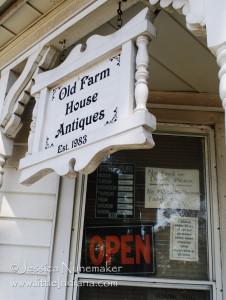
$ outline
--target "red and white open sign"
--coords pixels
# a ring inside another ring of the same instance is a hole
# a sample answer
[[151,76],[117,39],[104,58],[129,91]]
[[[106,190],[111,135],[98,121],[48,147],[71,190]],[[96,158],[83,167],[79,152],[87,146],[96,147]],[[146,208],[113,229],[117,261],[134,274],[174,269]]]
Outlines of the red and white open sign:
[[82,264],[86,271],[90,269],[86,268],[92,266],[105,268],[117,268],[118,272],[116,273],[154,273],[154,248],[153,225],[135,225],[131,226],[123,226],[101,227],[85,227],[85,251]]

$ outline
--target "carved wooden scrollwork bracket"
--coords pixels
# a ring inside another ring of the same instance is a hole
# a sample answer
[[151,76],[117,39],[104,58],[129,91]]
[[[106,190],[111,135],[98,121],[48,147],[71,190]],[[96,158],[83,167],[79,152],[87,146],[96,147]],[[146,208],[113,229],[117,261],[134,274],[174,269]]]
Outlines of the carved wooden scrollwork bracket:
[[[1,187],[6,159],[12,155],[13,141],[23,124],[21,118],[24,111],[31,97],[30,92],[35,75],[54,66],[58,57],[58,51],[51,47],[45,47],[33,53],[28,58],[23,69],[23,70],[16,80],[12,84],[10,81],[10,72],[14,72],[9,69],[5,70],[1,80],[1,86],[0,103],[1,107],[0,124],[0,187]],[[34,132],[34,123],[32,123],[31,127]]]

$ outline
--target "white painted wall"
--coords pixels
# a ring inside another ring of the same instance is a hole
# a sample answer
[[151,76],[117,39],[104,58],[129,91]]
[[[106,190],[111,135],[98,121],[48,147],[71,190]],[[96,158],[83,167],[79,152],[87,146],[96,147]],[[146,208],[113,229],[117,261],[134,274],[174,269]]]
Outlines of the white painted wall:
[[[37,284],[39,280],[45,281],[48,279],[45,265],[50,265],[52,243],[54,231],[55,216],[57,201],[58,179],[57,175],[50,175],[30,187],[26,187],[19,184],[19,172],[17,169],[17,157],[21,155],[25,150],[25,146],[16,146],[14,150],[14,159],[10,160],[6,168],[4,176],[4,182],[0,192],[0,300],[16,300],[25,299],[40,300],[44,299],[47,292],[47,287],[27,287],[26,284]],[[20,285],[24,283],[25,287],[12,287],[13,283]],[[36,268],[44,266],[41,271],[28,269],[34,267]]]

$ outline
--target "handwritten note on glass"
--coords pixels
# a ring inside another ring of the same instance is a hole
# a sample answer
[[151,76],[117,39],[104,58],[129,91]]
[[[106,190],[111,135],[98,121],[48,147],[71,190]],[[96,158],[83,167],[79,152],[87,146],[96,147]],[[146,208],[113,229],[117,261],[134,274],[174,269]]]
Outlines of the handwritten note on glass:
[[199,170],[190,169],[175,169],[159,168],[145,167],[145,208],[164,208],[179,209],[196,210],[200,210],[200,193],[199,174]]

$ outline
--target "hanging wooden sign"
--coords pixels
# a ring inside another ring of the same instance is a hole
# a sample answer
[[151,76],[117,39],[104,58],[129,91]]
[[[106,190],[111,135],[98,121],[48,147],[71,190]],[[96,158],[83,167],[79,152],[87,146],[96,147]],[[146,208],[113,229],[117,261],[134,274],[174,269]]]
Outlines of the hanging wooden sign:
[[77,45],[62,64],[52,70],[38,74],[35,78],[35,83],[31,91],[36,100],[28,145],[28,154],[20,161],[21,177],[21,183],[30,184],[53,171],[60,175],[75,175],[79,172],[84,173],[91,173],[106,155],[122,149],[150,148],[154,146],[151,132],[155,127],[155,117],[147,112],[146,105],[148,94],[148,45],[151,38],[154,34],[154,29],[147,17],[147,9],[145,9],[118,31],[108,36],[93,36],[87,40],[86,49],[82,52],[82,45]]

